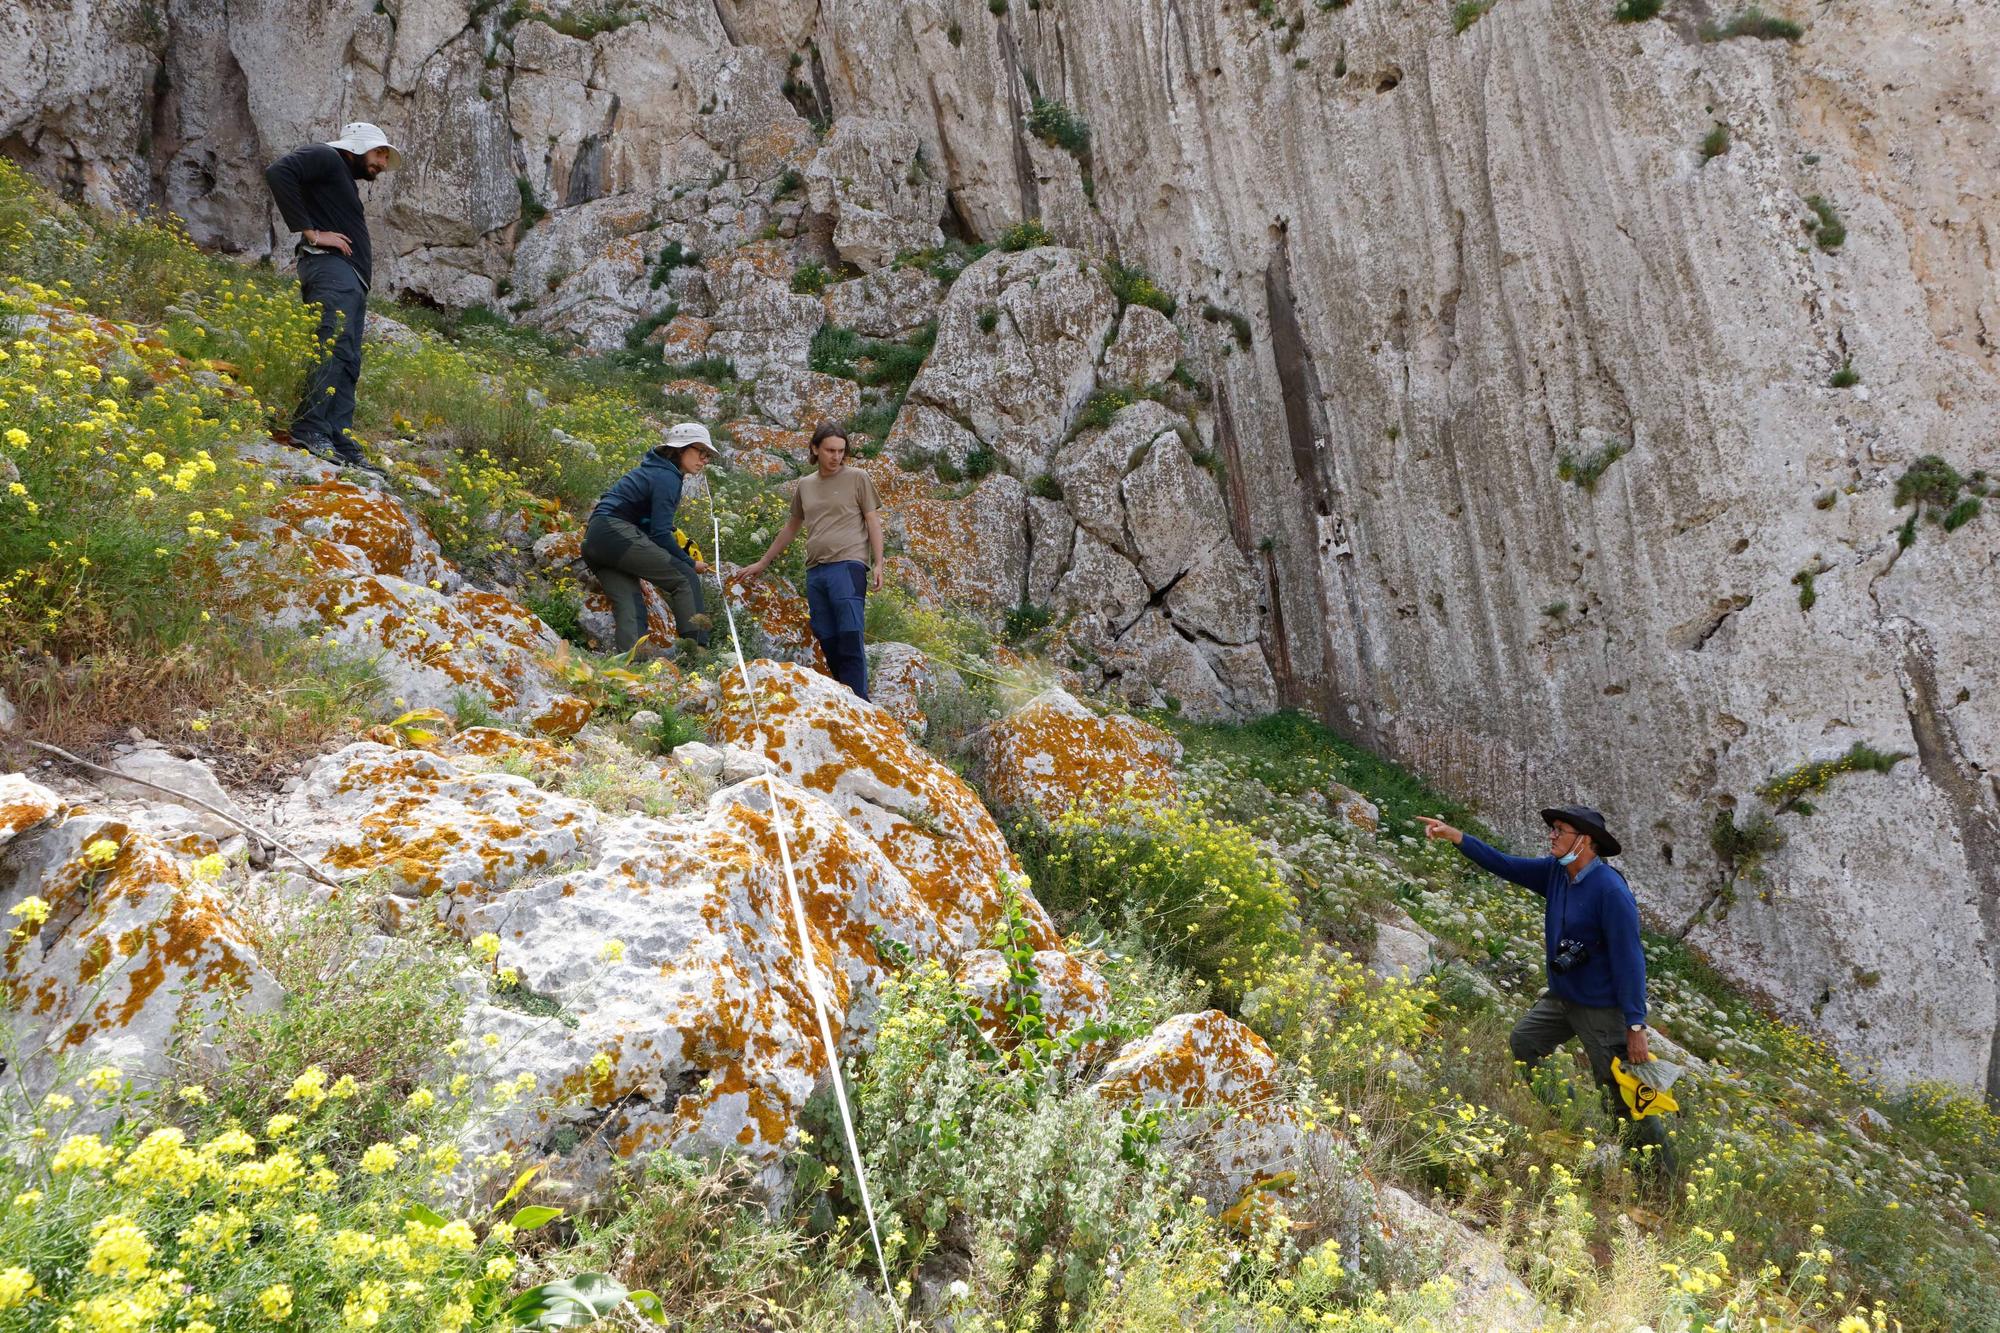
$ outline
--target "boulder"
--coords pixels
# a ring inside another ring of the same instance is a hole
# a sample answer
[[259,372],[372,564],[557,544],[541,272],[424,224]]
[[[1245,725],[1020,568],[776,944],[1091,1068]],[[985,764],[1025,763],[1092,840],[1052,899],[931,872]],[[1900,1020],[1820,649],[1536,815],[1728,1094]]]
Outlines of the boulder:
[[1430,1252],[1427,1266],[1456,1282],[1454,1317],[1490,1333],[1526,1333],[1558,1324],[1556,1313],[1546,1308],[1510,1270],[1502,1247],[1450,1217],[1423,1204],[1412,1195],[1393,1185],[1378,1188],[1375,1223],[1384,1244],[1394,1251],[1416,1249]]
[[946,288],[925,270],[914,266],[888,267],[830,286],[823,295],[827,323],[873,338],[895,341],[912,336],[935,319]]
[[724,770],[725,756],[719,748],[700,742],[688,742],[674,748],[671,757],[672,761],[695,777],[712,782],[720,781]]
[[860,386],[853,381],[792,366],[779,365],[770,368],[758,378],[755,388],[755,399],[758,409],[778,426],[809,431],[824,422],[851,418],[861,407]]
[[983,730],[974,749],[987,792],[1001,809],[1011,812],[1033,812],[1052,820],[1080,802],[1099,801],[1125,791],[1142,798],[1169,798],[1178,792],[1173,769],[1183,750],[1178,741],[1157,727],[1119,713],[1101,717],[1061,688],[1052,688]]
[[921,741],[929,731],[924,702],[942,687],[963,694],[963,681],[952,668],[936,662],[921,650],[909,644],[889,642],[868,645],[868,681],[871,700],[902,722],[913,738]]
[[[54,795],[17,776],[0,779],[0,919],[18,927],[0,941],[13,1050],[26,1053],[15,1076],[39,1093],[59,1077],[58,1060],[83,1068],[109,1064],[142,1084],[171,1076],[169,1053],[177,1024],[206,1022],[224,985],[237,989],[240,1002],[253,1013],[276,1002],[278,993],[225,896],[190,877],[166,847],[117,820],[83,808],[54,819]],[[39,921],[9,914],[30,896],[47,904],[47,917]]]
[[934,597],[982,613],[995,628],[1005,610],[1019,604],[1026,577],[1026,489],[1017,478],[999,473],[982,479],[968,494],[956,499],[942,497],[918,478],[894,468],[872,468],[887,511],[884,530],[895,535],[910,558],[925,567]]
[[[1014,473],[1030,479],[1046,471],[1077,412],[1095,388],[1098,354],[1116,319],[1116,301],[1095,267],[1080,252],[1056,246],[1017,252],[993,252],[966,268],[950,289],[940,313],[936,347],[911,386],[909,402],[932,406],[968,427],[982,441],[1000,453]],[[988,311],[999,315],[990,331],[980,327]]]
[[1277,1058],[1255,1032],[1216,1009],[1168,1018],[1149,1035],[1128,1045],[1106,1068],[1094,1088],[1098,1096],[1116,1106],[1160,1112],[1163,1146],[1170,1153],[1184,1154],[1193,1172],[1195,1185],[1213,1205],[1228,1206],[1258,1184],[1289,1170],[1301,1146],[1301,1130],[1283,1098],[1277,1079]]
[[[103,779],[105,794],[154,803],[166,801],[188,812],[187,826],[219,840],[240,834],[240,825],[192,802],[198,801],[240,821],[245,816],[203,761],[174,757],[156,742],[148,741],[132,747],[121,747],[106,764],[121,776]],[[176,799],[189,796],[193,801]]]
[[1340,782],[1328,782],[1325,792],[1331,811],[1348,825],[1360,831],[1372,833],[1378,830],[1380,823],[1380,809],[1360,793]]
[[591,705],[567,692],[551,662],[560,654],[561,640],[527,609],[508,597],[468,588],[417,519],[394,498],[336,481],[300,487],[280,502],[264,525],[263,541],[254,547],[255,573],[238,572],[258,589],[273,624],[312,631],[327,641],[371,654],[389,692],[417,707],[451,708],[462,695],[482,699],[501,716],[547,735],[571,735],[589,719]]
[[1168,381],[1185,350],[1179,332],[1164,314],[1149,307],[1129,304],[1120,320],[1114,341],[1106,351],[1100,371],[1100,380],[1109,384],[1142,387]]
[[899,252],[939,246],[944,238],[938,224],[945,208],[945,181],[924,156],[922,142],[914,130],[900,123],[845,117],[837,120],[828,139],[805,172],[809,203],[813,210],[834,218],[833,244],[842,259],[870,273],[887,267]]
[[1392,908],[1390,918],[1376,922],[1376,938],[1368,959],[1368,968],[1379,977],[1413,982],[1429,974],[1436,962],[1435,938],[1400,910]]
[[[972,788],[950,768],[912,741],[903,725],[883,709],[859,699],[837,682],[791,663],[751,662],[751,691],[747,692],[740,668],[724,673],[716,735],[766,755],[786,779],[827,796],[841,817],[895,860],[921,899],[933,909],[942,938],[958,950],[979,947],[1001,906],[1000,876],[1016,868],[1000,830]],[[1044,912],[1029,900],[1030,943],[1055,948],[1058,939]]]

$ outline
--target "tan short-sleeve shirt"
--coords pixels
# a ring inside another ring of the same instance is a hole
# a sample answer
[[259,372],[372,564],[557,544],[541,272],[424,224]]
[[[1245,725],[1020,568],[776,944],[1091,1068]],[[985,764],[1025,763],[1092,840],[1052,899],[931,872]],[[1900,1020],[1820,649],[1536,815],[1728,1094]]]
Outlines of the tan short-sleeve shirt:
[[861,470],[849,464],[831,478],[823,478],[815,471],[800,479],[791,497],[791,516],[803,522],[807,538],[806,567],[845,561],[870,562],[870,551],[864,516],[879,509],[880,501],[872,480]]

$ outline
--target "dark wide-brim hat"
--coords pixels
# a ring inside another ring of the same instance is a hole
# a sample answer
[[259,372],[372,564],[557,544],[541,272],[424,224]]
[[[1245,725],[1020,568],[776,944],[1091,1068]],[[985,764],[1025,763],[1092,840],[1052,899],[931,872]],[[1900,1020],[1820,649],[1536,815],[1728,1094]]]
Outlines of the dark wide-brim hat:
[[1601,856],[1608,857],[1618,855],[1622,849],[1620,841],[1606,829],[1602,812],[1586,807],[1570,805],[1543,809],[1539,812],[1545,823],[1552,826],[1559,820],[1582,832],[1591,835],[1596,852]]

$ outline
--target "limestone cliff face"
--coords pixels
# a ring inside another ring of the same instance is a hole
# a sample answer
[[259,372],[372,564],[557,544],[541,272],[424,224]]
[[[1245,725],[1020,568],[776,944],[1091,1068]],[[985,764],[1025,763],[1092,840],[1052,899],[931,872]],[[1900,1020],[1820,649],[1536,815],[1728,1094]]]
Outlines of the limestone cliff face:
[[[1064,244],[1142,264],[1176,296],[1189,364],[1213,390],[1198,430],[1222,460],[1231,555],[1257,584],[1262,654],[1279,701],[1314,709],[1533,836],[1535,805],[1584,798],[1611,812],[1647,912],[1887,1075],[2000,1083],[2000,515],[1898,541],[1897,481],[1921,455],[2000,472],[2000,310],[1993,155],[2000,11],[1945,2],[1815,9],[1803,41],[1701,41],[1701,2],[1632,26],[1578,0],[1505,0],[1459,35],[1442,4],[1250,5],[1174,0],[1018,0],[1001,16],[967,0],[650,0],[595,36],[458,0],[313,5],[30,1],[0,23],[0,147],[101,202],[164,200],[209,241],[261,253],[272,238],[255,168],[345,118],[375,117],[411,145],[411,166],[380,194],[392,288],[463,303],[512,291],[525,313],[600,338],[685,290],[648,288],[643,250],[674,238],[713,255],[771,227],[868,269],[930,225],[980,239],[1037,215]],[[1709,838],[1718,813],[1750,823],[1767,780],[1858,743],[1910,755],[1888,772],[1836,777],[1754,875],[1722,863]],[[1061,103],[1090,125],[1088,165],[1025,128],[1037,95]],[[832,170],[805,117],[855,124],[851,165]],[[1815,195],[1845,224],[1837,248],[1815,244]],[[553,214],[517,237],[523,190]],[[787,168],[812,178],[810,198],[782,197]],[[1728,151],[1705,158],[1701,141],[1720,122]],[[1608,460],[1589,489],[1567,470]],[[1258,699],[1260,665],[1229,698]]]

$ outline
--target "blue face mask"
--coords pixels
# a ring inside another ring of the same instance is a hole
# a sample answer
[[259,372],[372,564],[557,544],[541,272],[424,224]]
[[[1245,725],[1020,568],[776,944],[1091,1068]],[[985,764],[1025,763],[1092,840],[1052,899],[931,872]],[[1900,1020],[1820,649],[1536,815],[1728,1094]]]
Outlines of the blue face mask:
[[1578,851],[1574,849],[1557,859],[1560,866],[1567,867],[1573,864],[1578,858]]

